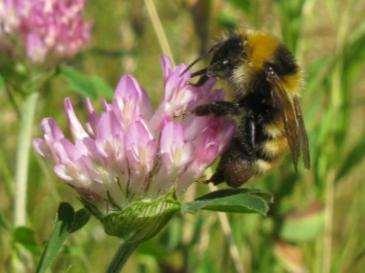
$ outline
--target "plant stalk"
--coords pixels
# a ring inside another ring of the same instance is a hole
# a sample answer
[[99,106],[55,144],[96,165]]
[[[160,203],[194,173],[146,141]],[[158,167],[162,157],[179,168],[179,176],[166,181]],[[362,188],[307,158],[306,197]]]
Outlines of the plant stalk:
[[169,44],[164,30],[159,16],[158,14],[154,3],[153,0],[144,0],[145,5],[153,27],[158,39],[158,41],[163,52],[165,54],[170,58],[172,62],[174,62],[172,52]]
[[36,92],[32,92],[26,99],[23,106],[21,115],[20,126],[17,143],[16,159],[15,182],[15,194],[16,192],[14,203],[15,201],[14,222],[15,226],[20,226],[26,224],[26,209],[27,189],[29,161],[30,147],[31,146],[32,128],[36,106],[39,94]]
[[108,267],[108,268],[106,272],[109,273],[117,273],[121,272],[121,270],[129,257],[138,246],[140,242],[132,242],[124,241],[120,246],[117,251]]
[[[218,212],[217,214],[225,239],[228,244],[230,257],[234,265],[235,269],[237,273],[243,273],[245,272],[243,264],[241,260],[239,251],[237,246],[234,240],[233,235],[232,229],[229,222],[228,218],[226,214],[221,212]],[[211,192],[215,191],[218,189],[216,186],[209,184],[209,188]]]

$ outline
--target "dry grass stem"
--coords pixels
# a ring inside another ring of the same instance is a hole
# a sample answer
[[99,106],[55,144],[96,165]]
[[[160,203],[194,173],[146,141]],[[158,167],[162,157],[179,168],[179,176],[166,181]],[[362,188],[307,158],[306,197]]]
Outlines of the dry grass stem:
[[148,14],[152,23],[154,29],[158,39],[158,41],[162,50],[162,52],[173,60],[173,57],[172,52],[170,47],[165,33],[160,19],[159,17],[154,3],[153,0],[144,0]]

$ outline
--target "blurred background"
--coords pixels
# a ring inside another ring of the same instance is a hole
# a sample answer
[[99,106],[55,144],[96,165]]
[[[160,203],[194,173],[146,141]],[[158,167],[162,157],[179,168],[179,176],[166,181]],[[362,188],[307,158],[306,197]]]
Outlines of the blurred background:
[[[312,272],[318,273],[365,272],[365,191],[364,182],[365,160],[365,69],[365,1],[359,0],[225,0],[177,0],[173,1],[154,1],[176,63],[190,62],[223,34],[238,27],[262,29],[279,36],[295,55],[305,72],[305,82],[302,94],[303,111],[310,141],[312,164],[311,171],[305,171],[301,166],[295,174],[289,157],[276,169],[263,177],[252,180],[246,187],[265,189],[275,195],[269,216],[228,214],[231,230],[224,232],[216,214],[202,213],[193,216],[175,217],[157,237],[141,245],[128,262],[123,272],[200,273],[217,273],[221,272],[244,273],[293,272],[297,273]],[[63,62],[60,71],[43,85],[37,105],[33,136],[40,135],[38,124],[43,116],[54,116],[65,129],[62,107],[64,97],[71,96],[81,108],[83,97],[90,96],[96,100],[109,96],[121,75],[127,73],[134,74],[156,104],[163,92],[160,64],[161,49],[143,0],[110,1],[90,0],[86,6],[86,14],[93,24],[91,41],[87,48],[73,58]],[[44,244],[49,237],[59,202],[65,199],[78,208],[82,207],[73,191],[59,182],[50,168],[31,151],[30,157],[26,233],[20,236],[12,228],[14,209],[14,201],[17,197],[17,189],[14,184],[15,158],[19,120],[18,111],[25,93],[13,93],[11,97],[0,86],[0,272],[19,272],[13,264],[20,264],[23,272],[33,272]],[[119,244],[119,239],[106,236],[99,223],[93,218],[85,228],[72,235],[49,272],[103,272]],[[197,185],[188,194],[188,198],[207,191],[207,185]]]

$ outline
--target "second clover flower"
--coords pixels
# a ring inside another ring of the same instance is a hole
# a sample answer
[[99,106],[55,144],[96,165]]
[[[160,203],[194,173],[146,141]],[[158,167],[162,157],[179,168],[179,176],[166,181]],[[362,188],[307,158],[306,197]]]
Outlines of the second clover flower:
[[164,78],[165,96],[155,112],[146,93],[132,76],[127,75],[122,77],[116,89],[112,103],[103,102],[104,112],[96,113],[89,99],[85,101],[88,115],[88,120],[83,126],[76,116],[70,99],[65,99],[65,110],[72,135],[72,141],[65,136],[52,118],[45,118],[42,122],[43,138],[34,139],[34,146],[38,153],[53,163],[55,174],[78,191],[82,198],[95,204],[100,208],[125,207],[129,202],[146,198],[156,198],[172,191],[183,193],[222,152],[232,136],[234,125],[223,117],[197,117],[189,113],[198,105],[221,98],[223,92],[213,89],[214,82],[211,80],[201,87],[195,87],[188,84],[190,74],[179,75],[186,65],[173,67],[168,57],[162,59]]
[[58,57],[69,57],[74,55],[81,50],[90,39],[91,24],[85,21],[83,16],[86,0],[2,0],[0,3],[0,39],[7,39],[6,35],[19,33],[21,38],[24,42],[27,56],[34,62],[40,63],[44,61],[47,55],[55,55]]

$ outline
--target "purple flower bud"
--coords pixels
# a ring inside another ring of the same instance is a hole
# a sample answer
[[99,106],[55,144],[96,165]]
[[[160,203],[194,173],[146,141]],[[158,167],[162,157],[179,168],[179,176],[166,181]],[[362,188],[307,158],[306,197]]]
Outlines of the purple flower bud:
[[110,208],[116,204],[121,208],[128,202],[146,197],[155,198],[170,191],[184,192],[223,151],[233,134],[234,126],[232,122],[221,117],[198,117],[191,114],[191,109],[197,105],[222,98],[222,92],[213,90],[214,81],[209,81],[201,87],[195,87],[188,84],[191,74],[181,75],[185,65],[173,67],[169,59],[165,57],[162,59],[165,87],[165,94],[161,103],[153,114],[150,101],[146,93],[132,76],[123,76],[117,86],[112,103],[103,102],[104,110],[100,113],[96,112],[90,100],[86,100],[87,121],[83,126],[76,115],[70,99],[66,97],[64,105],[73,141],[67,139],[53,119],[45,118],[42,122],[43,138],[35,139],[33,143],[36,151],[54,164],[54,170],[57,176],[76,189],[84,199],[100,204],[108,204],[102,208]]

